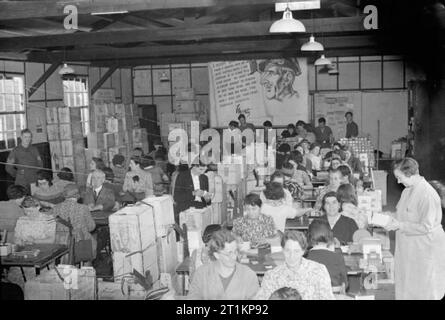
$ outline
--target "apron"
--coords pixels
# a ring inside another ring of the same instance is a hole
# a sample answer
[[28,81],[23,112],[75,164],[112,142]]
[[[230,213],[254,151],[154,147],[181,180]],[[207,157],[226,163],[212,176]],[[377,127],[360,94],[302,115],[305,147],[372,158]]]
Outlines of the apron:
[[428,225],[429,232],[422,233],[414,230],[410,232],[396,231],[395,270],[395,290],[396,300],[426,300],[441,299],[445,293],[445,234],[441,226],[441,205],[439,196],[433,188],[422,177],[415,185],[404,190],[398,203],[396,217],[399,222],[408,222]]

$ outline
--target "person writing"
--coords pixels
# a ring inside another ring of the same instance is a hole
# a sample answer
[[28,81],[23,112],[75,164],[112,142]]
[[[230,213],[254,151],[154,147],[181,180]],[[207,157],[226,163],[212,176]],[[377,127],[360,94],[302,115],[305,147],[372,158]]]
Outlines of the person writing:
[[359,133],[358,130],[358,126],[353,120],[353,113],[351,112],[346,112],[345,117],[347,121],[346,130],[346,138],[352,138],[357,137]]
[[258,291],[259,287],[257,276],[250,268],[236,261],[238,253],[238,247],[236,239],[233,233],[223,228],[222,230],[214,232],[208,246],[211,261],[201,266],[195,271],[187,298],[191,300],[243,300],[252,299]]
[[396,212],[384,228],[391,231],[396,230],[395,267],[395,294],[396,300],[435,300],[442,299],[445,294],[445,233],[441,225],[442,214],[440,197],[434,189],[419,173],[419,166],[416,160],[412,158],[405,158],[395,162],[393,166],[393,173],[399,183],[406,186],[396,207]]
[[36,147],[32,145],[32,132],[28,129],[21,130],[21,138],[20,145],[13,149],[8,156],[5,168],[8,173],[15,179],[15,185],[21,185],[30,190],[30,184],[37,182],[37,171],[44,165]]
[[115,198],[113,190],[105,188],[103,185],[105,181],[106,177],[104,172],[100,170],[96,170],[92,172],[92,180],[91,178],[92,186],[87,188],[85,192],[84,204],[88,206],[91,211],[111,211],[115,205]]

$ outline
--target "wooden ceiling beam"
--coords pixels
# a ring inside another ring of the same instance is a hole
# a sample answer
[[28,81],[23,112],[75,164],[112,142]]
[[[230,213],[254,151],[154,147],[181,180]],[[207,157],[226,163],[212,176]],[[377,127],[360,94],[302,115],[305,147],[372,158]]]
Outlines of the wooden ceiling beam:
[[[286,57],[302,57],[304,56],[294,50],[289,50],[285,51],[270,51],[251,53],[207,54],[195,55],[186,55],[178,57],[158,57],[140,58],[119,60],[120,67],[132,67],[144,65],[184,64],[185,63],[203,63],[215,61],[249,60],[252,59],[268,59]],[[400,54],[400,52],[390,48],[383,50],[376,48],[348,48],[344,49],[334,49],[329,51],[328,57],[335,57],[339,56],[344,57],[351,56],[382,55],[380,54],[395,55]],[[101,61],[95,61],[90,64],[93,66],[104,67],[108,67],[116,63],[116,60],[111,61],[103,60]],[[311,62],[319,57],[307,57]]]
[[[221,24],[215,24],[200,26],[194,26],[187,28],[162,28],[149,31],[142,30],[108,31],[89,33],[75,33],[68,35],[36,36],[37,37],[20,37],[4,39],[0,42],[0,51],[9,51],[19,50],[25,48],[39,48],[59,46],[68,46],[74,43],[78,45],[95,44],[112,44],[134,42],[188,40],[219,39],[239,37],[270,36],[269,29],[273,21],[263,21],[259,22],[248,22]],[[328,18],[313,20],[301,20],[306,25],[307,33],[317,32],[325,34],[339,32],[364,32],[363,17],[347,17],[345,18]]]
[[71,1],[47,0],[45,1],[0,1],[0,20],[8,20],[38,18],[65,16],[63,10],[64,6],[71,4],[76,5],[79,14],[89,14],[96,12],[129,11],[129,12],[148,11],[169,9],[219,7],[266,5],[270,5],[273,7],[275,2],[288,2],[284,0],[107,0],[85,1]]
[[[300,55],[300,45],[308,39],[305,38],[298,41],[294,39],[237,41],[204,43],[183,45],[155,46],[149,46],[129,48],[113,48],[109,47],[90,49],[75,50],[51,53],[41,52],[30,53],[28,56],[29,61],[38,62],[46,62],[63,59],[69,61],[91,61],[104,59],[113,59],[118,60],[122,59],[135,58],[168,56],[194,55],[227,53],[234,52],[251,52],[274,51],[292,50]],[[375,47],[377,43],[375,36],[347,36],[343,37],[330,37],[322,39],[326,50],[338,48],[369,47]]]
[[28,93],[28,99],[32,96],[45,81],[56,71],[59,66],[61,62],[60,60],[51,64],[51,65],[37,81],[29,88]]

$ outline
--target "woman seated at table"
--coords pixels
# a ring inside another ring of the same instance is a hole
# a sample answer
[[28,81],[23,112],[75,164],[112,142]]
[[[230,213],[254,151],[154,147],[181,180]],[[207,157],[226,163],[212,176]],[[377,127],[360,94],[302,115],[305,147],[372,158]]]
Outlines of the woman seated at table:
[[250,268],[237,262],[238,248],[237,242],[234,234],[226,229],[221,230],[213,233],[212,237],[208,244],[210,257],[211,261],[199,267],[195,272],[190,287],[189,293],[187,298],[191,300],[243,300],[252,299],[258,291],[259,287],[257,275]]
[[322,160],[320,155],[320,151],[321,149],[320,144],[316,143],[314,143],[310,145],[309,149],[309,153],[306,155],[308,159],[312,162],[312,170],[319,171],[321,170],[321,164]]
[[274,222],[272,218],[261,213],[262,202],[259,196],[252,193],[247,195],[244,201],[244,216],[236,219],[233,222],[233,233],[241,237],[243,241],[250,242],[254,246],[261,243],[266,239],[273,237],[276,233]]
[[55,204],[63,201],[63,189],[56,185],[53,185],[52,180],[52,172],[47,170],[38,170],[37,175],[37,181],[35,184],[31,184],[31,195],[35,198],[39,200],[43,206],[51,207]]
[[299,144],[295,146],[294,151],[294,152],[297,151],[303,156],[303,160],[301,164],[307,171],[312,171],[312,163],[309,157],[307,157],[307,156],[309,152],[309,142],[306,140],[304,140],[299,143]]
[[312,187],[311,178],[312,174],[310,169],[309,171],[303,164],[303,156],[300,152],[296,151],[293,151],[290,157],[290,161],[294,166],[294,175],[292,180],[296,181],[297,182],[302,186]]
[[278,148],[276,154],[276,169],[281,169],[282,165],[285,160],[285,158],[289,155],[291,150],[290,145],[286,143],[282,143]]
[[[286,180],[285,176],[284,175],[281,170],[277,170],[271,175],[269,184],[274,182],[279,183],[283,186],[284,197],[286,205],[292,206],[293,204],[293,197],[291,191],[285,186]],[[260,194],[260,198],[263,204],[267,201],[267,200],[263,190]]]
[[280,231],[284,233],[286,221],[288,219],[292,219],[298,216],[304,215],[310,209],[298,209],[285,203],[283,186],[280,183],[274,182],[268,184],[264,193],[266,200],[263,204],[261,208],[261,213],[271,217],[274,221],[275,226],[276,230]]
[[363,174],[363,167],[360,161],[355,155],[353,149],[350,147],[344,147],[344,151],[345,157],[344,163],[348,165],[351,169],[353,173],[361,174],[359,175],[362,176]]
[[104,187],[108,189],[113,190],[115,197],[116,201],[119,201],[122,193],[123,193],[123,185],[115,182],[115,176],[113,171],[110,167],[106,167],[102,170],[105,174],[105,178]]
[[91,187],[92,185],[92,175],[95,170],[103,170],[106,166],[104,162],[101,158],[97,157],[93,157],[90,163],[90,172],[87,177],[86,183],[86,187]]
[[342,184],[337,191],[337,199],[340,205],[341,214],[354,220],[356,223],[359,229],[365,229],[367,226],[367,217],[365,213],[357,207],[358,202],[357,201],[357,196],[354,187],[350,184]]
[[221,225],[217,224],[211,224],[206,227],[202,235],[202,239],[204,246],[194,250],[190,257],[191,261],[189,271],[189,276],[190,280],[192,282],[194,273],[198,267],[206,263],[210,262],[209,249],[208,245],[213,233],[218,231],[222,229]]
[[293,199],[301,199],[304,195],[304,185],[294,180],[295,175],[294,174],[295,172],[293,163],[289,162],[284,162],[281,172],[284,176],[284,190],[288,190],[292,196]]
[[145,171],[151,174],[154,191],[154,193],[158,195],[162,195],[165,191],[166,187],[165,189],[164,183],[168,183],[169,182],[169,178],[168,177],[161,168],[161,167],[157,165],[155,160],[151,157],[146,156],[142,159],[144,171]]
[[130,161],[130,171],[126,173],[125,180],[123,186],[123,191],[127,194],[120,199],[125,202],[128,197],[128,202],[136,202],[142,200],[147,197],[153,195],[153,184],[151,176],[149,172],[144,171],[141,167],[141,157],[132,157]]
[[342,177],[341,178],[341,184],[350,184],[354,187],[357,183],[357,179],[354,178],[352,174],[351,168],[347,165],[343,164],[339,166],[338,169],[341,173]]
[[255,299],[262,300],[269,299],[272,294],[278,289],[285,287],[295,288],[300,294],[303,300],[334,300],[331,284],[331,280],[328,272],[325,266],[319,263],[305,259],[303,256],[307,246],[307,241],[305,236],[302,232],[296,231],[287,231],[282,238],[281,243],[284,255],[285,263],[279,265],[272,270],[266,272],[262,281],[261,287]]
[[340,171],[337,169],[333,169],[329,170],[329,184],[322,189],[319,194],[317,198],[316,202],[314,206],[314,209],[318,211],[322,210],[322,202],[325,195],[329,192],[336,192],[341,184],[342,179],[342,175]]
[[[73,239],[76,243],[82,240],[89,240],[91,243],[91,253],[92,257],[96,257],[96,250],[97,244],[96,240],[91,233],[96,227],[95,222],[92,217],[88,206],[78,203],[78,199],[80,198],[80,193],[77,186],[72,184],[65,187],[64,194],[65,199],[64,202],[58,204],[54,207],[52,212],[54,216],[59,217],[71,224],[73,228],[72,233]],[[56,228],[56,243],[68,245],[69,241],[68,235],[69,229],[61,223],[57,223]]]
[[347,272],[344,259],[341,253],[335,252],[334,243],[334,236],[329,224],[326,220],[316,219],[310,225],[308,231],[309,245],[310,243],[311,248],[308,252],[306,258],[308,259],[325,265],[329,273],[331,280],[331,285],[334,287],[338,287],[344,285],[345,290],[348,282],[347,279]]
[[341,214],[340,209],[340,204],[337,199],[337,192],[327,192],[323,198],[322,205],[322,212],[325,214],[322,218],[327,220],[333,232],[334,237],[336,240],[336,246],[343,245],[353,242],[353,235],[356,230],[358,230],[358,226],[354,220]]
[[61,171],[57,174],[57,178],[53,180],[53,186],[63,191],[66,186],[71,184],[75,184],[74,180],[74,176],[72,171],[69,167],[65,167],[59,170]]

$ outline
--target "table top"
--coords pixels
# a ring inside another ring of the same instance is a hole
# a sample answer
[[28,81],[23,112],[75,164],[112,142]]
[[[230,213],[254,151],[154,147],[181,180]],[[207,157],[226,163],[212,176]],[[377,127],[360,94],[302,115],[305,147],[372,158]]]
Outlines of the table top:
[[58,258],[64,255],[69,253],[69,249],[66,245],[56,244],[35,244],[31,245],[26,245],[21,247],[16,251],[28,251],[37,249],[41,252],[35,257],[27,258],[14,256],[11,254],[5,257],[1,257],[1,264],[4,266],[15,266],[30,267],[41,268]]

